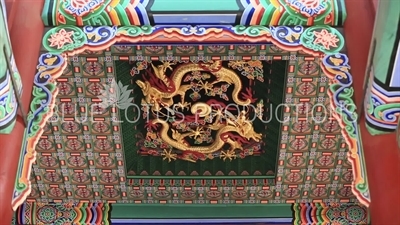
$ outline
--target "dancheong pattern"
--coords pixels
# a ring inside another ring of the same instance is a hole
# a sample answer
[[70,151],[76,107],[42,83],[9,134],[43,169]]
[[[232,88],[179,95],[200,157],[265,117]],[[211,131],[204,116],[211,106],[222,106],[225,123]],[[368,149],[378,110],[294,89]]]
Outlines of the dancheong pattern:
[[[177,182],[172,179],[154,179],[153,183],[139,178],[126,180],[120,130],[120,124],[111,120],[113,116],[120,120],[116,108],[105,109],[91,106],[97,100],[104,83],[109,83],[114,77],[113,59],[122,59],[130,55],[111,56],[111,52],[120,53],[130,50],[133,58],[133,47],[112,47],[110,51],[94,53],[99,55],[95,57],[84,55],[70,58],[69,63],[62,76],[57,79],[58,92],[55,110],[59,113],[51,117],[36,147],[38,155],[33,171],[37,184],[33,185],[31,196],[45,202],[63,198],[72,199],[84,199],[93,198],[99,201],[107,199],[114,201],[131,201],[149,203],[168,201],[179,203],[190,201],[197,203],[215,202],[228,203],[240,202],[253,203],[269,200],[280,202],[297,198],[301,196],[305,199],[311,199],[354,200],[351,190],[352,170],[346,156],[347,146],[341,134],[341,129],[337,121],[330,114],[329,98],[326,91],[330,80],[324,75],[319,67],[320,59],[283,51],[273,46],[253,46],[253,50],[247,47],[248,52],[254,51],[257,55],[264,48],[269,54],[266,59],[289,59],[285,103],[298,105],[288,108],[284,114],[284,118],[292,118],[282,125],[279,162],[282,166],[277,171],[276,186],[273,180],[268,181],[243,178],[234,186],[234,180],[195,180],[189,179]],[[143,60],[148,60],[156,55],[154,48],[143,46]],[[236,59],[243,58],[240,53],[245,46],[240,46],[235,49]],[[227,52],[227,46],[220,46],[214,51]],[[90,114],[86,110],[97,110],[93,118],[88,118]],[[178,54],[181,47],[176,47],[174,54]],[[294,116],[296,112],[300,113],[300,120]],[[322,123],[323,117],[332,118]],[[167,49],[156,49],[162,53]],[[280,53],[274,55],[274,51]]]
[[[39,60],[38,78],[50,78],[42,75],[50,74],[57,83],[57,87],[43,79],[37,79],[34,94],[34,101],[47,102],[39,106],[32,105],[27,144],[24,151],[28,153],[37,151],[36,160],[31,171],[25,169],[35,159],[26,154],[25,164],[20,166],[19,176],[30,174],[31,191],[28,198],[43,202],[79,200],[97,202],[144,203],[148,204],[183,203],[209,204],[214,203],[232,204],[239,203],[294,203],[319,201],[328,202],[354,202],[358,199],[367,205],[370,200],[362,160],[362,151],[357,142],[358,135],[354,107],[344,107],[343,103],[351,106],[352,83],[347,56],[340,52],[344,45],[342,35],[336,30],[327,26],[307,28],[219,26],[214,28],[188,27],[83,27],[64,26],[55,28],[46,33],[43,40],[43,49],[51,52],[42,54]],[[197,174],[202,177],[184,176],[177,171],[171,176],[157,177],[157,173],[127,176],[124,143],[121,139],[120,115],[117,108],[85,107],[99,102],[98,94],[115,79],[115,61],[125,61],[133,62],[175,60],[180,62],[218,60],[287,60],[286,79],[283,113],[284,120],[279,128],[281,135],[279,142],[276,171],[272,174],[226,174],[222,177]],[[169,42],[197,41],[201,38],[204,43],[188,46],[166,45],[159,47],[140,45],[133,47],[127,42],[165,41],[164,37],[170,37]],[[15,206],[27,190],[21,187],[15,194]],[[263,39],[266,44],[252,45],[248,42],[256,42],[258,38]],[[72,53],[68,58],[61,57],[60,52]],[[95,111],[93,118],[86,116],[90,109]],[[238,43],[234,45],[222,45],[230,40]],[[220,41],[214,37],[231,37]],[[56,113],[46,112],[53,106]],[[43,118],[38,126],[35,118]],[[33,143],[37,144],[35,150],[29,147]],[[214,45],[217,40],[221,45]],[[116,42],[121,44],[112,46]]]
[[97,203],[52,203],[48,204],[31,202],[25,202],[16,212],[15,220],[13,224],[36,225],[46,225],[50,224],[57,225],[85,225],[90,224],[107,225],[111,224],[110,219],[111,206],[109,204]]
[[293,206],[294,218],[293,225],[314,224],[320,224],[343,225],[354,225],[369,224],[368,210],[365,206],[355,203],[294,203]]
[[[7,16],[4,1],[0,1],[0,33],[2,34],[0,37],[0,45],[1,49],[0,54],[0,134],[9,134],[13,130],[15,123],[18,110],[18,104],[16,95],[21,95],[22,91],[22,84],[12,51],[8,29],[7,24]],[[16,83],[13,84],[12,77]],[[9,61],[10,65],[7,65]],[[8,69],[11,67],[11,70]],[[5,56],[4,51],[6,54]]]

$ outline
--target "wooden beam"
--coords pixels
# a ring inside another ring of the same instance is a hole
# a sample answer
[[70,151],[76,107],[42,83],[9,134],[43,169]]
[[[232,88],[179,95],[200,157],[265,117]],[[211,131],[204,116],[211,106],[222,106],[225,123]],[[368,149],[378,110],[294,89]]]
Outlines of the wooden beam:
[[[394,134],[375,136],[370,135],[365,126],[365,118],[361,117],[360,123],[369,186],[371,197],[370,211],[372,224],[399,224],[400,220],[400,205],[397,203],[400,202],[400,196],[397,191],[400,190],[400,152],[397,147]],[[357,106],[361,108],[361,104],[364,99],[363,87],[372,35],[375,15],[375,11],[372,1],[346,1],[346,6],[348,14],[344,29],[349,59],[350,59],[351,71],[354,80],[355,98]]]

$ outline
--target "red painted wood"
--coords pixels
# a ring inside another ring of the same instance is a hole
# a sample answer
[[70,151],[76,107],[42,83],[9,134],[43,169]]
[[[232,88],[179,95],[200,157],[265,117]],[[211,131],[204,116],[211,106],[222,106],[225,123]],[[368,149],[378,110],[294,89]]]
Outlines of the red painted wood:
[[368,181],[369,183],[371,198],[370,211],[372,224],[381,225],[396,225],[400,224],[400,192],[400,148],[398,150],[394,132],[390,135],[372,136],[370,135],[365,126],[365,120],[363,117],[360,123],[365,156],[367,168]]
[[1,145],[0,152],[1,157],[0,162],[0,216],[2,223],[7,224],[11,224],[11,220],[13,215],[13,211],[11,205],[12,197],[14,188],[16,172],[19,160],[20,152],[23,136],[24,131],[24,127],[22,118],[18,116],[16,125],[12,133],[8,135],[0,135],[0,141]]
[[18,5],[19,2],[16,0],[5,0],[6,7],[7,11],[7,20],[9,29],[11,29],[12,25],[13,25],[14,19],[16,16],[16,12]]
[[[400,152],[397,147],[394,134],[375,136],[370,135],[365,126],[365,120],[363,117],[360,122],[368,179],[371,196],[371,200],[370,209],[372,224],[381,225],[400,224],[400,196],[399,192],[400,188]],[[373,31],[375,12],[372,1],[346,1],[346,5],[348,16],[344,27],[345,31],[346,44],[350,61],[351,70],[354,80],[355,95],[357,106],[360,107],[363,100],[363,86],[371,40]]]
[[[11,4],[6,5],[12,7],[12,12],[15,16],[10,27],[10,36],[17,65],[22,78],[23,88],[22,102],[26,111],[28,111],[32,90],[33,80],[35,73],[44,27],[41,20],[41,12],[44,2],[43,0],[16,0]],[[10,135],[0,135],[0,144],[1,142],[0,155],[0,216],[2,224],[10,224],[13,213],[11,206],[11,200],[15,182],[16,172],[19,160],[21,146],[23,138],[24,128],[22,119],[19,115],[14,129]]]
[[377,12],[378,7],[379,3],[379,0],[372,0],[374,8],[374,12]]

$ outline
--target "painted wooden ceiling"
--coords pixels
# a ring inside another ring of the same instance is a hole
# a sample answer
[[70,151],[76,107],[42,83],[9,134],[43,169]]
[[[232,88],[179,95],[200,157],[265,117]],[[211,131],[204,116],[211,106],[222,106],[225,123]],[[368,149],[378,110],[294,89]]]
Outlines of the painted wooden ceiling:
[[[311,11],[287,7],[290,3],[271,1],[263,5],[254,1],[236,1],[232,5],[236,20],[220,25],[216,16],[210,16],[212,25],[165,25],[180,19],[195,19],[197,11],[178,16],[171,11],[156,10],[163,1],[123,1],[108,1],[103,6],[92,0],[91,11],[77,1],[47,1],[42,16],[46,25],[58,27],[48,28],[44,34],[29,119],[26,143],[23,148],[24,159],[19,168],[13,207],[18,206],[28,194],[28,201],[46,202],[85,202],[132,203],[153,205],[166,203],[206,205],[215,203],[228,204],[327,202],[361,202],[367,206],[370,201],[361,147],[358,141],[358,128],[352,96],[352,78],[349,72],[348,59],[344,52],[344,39],[340,31],[327,25],[342,25],[345,15],[341,1],[322,1],[318,4],[306,5]],[[272,105],[275,111],[276,120],[267,125],[259,125],[262,111],[255,107],[252,113],[258,118],[257,123],[239,113],[232,115],[237,121],[218,125],[218,131],[230,126],[236,136],[217,135],[214,131],[200,131],[195,128],[206,128],[206,123],[189,125],[188,132],[193,134],[182,138],[185,132],[178,132],[187,123],[168,123],[171,128],[163,137],[163,123],[153,124],[142,119],[136,124],[127,120],[149,111],[140,107],[135,111],[129,108],[134,101],[152,103],[161,107],[153,112],[159,112],[170,106],[188,107],[185,115],[190,117],[192,104],[210,101],[243,102],[248,99],[267,113]],[[187,87],[183,102],[170,96],[169,83],[172,79],[176,87]],[[228,144],[200,151],[189,146],[207,148],[195,141],[214,143],[216,138]],[[208,136],[185,143],[172,144],[168,139],[185,140],[208,132]],[[153,25],[165,14],[174,14],[173,20],[163,25]],[[151,95],[147,95],[145,85],[135,85],[150,82]],[[154,85],[163,85],[168,90],[154,91]],[[175,75],[183,68],[188,68],[178,80]],[[293,26],[268,26],[263,25],[316,25],[311,27]],[[122,11],[137,17],[123,17]],[[222,70],[231,73],[223,79]],[[236,24],[238,19],[242,25],[234,26],[225,24]],[[163,69],[163,73],[157,73],[157,68]]]
[[[351,189],[353,178],[351,165],[347,157],[348,147],[338,122],[332,115],[328,93],[330,82],[320,67],[321,59],[301,52],[291,52],[283,50],[274,45],[241,45],[229,46],[217,45],[203,46],[119,46],[110,47],[104,51],[86,51],[77,56],[69,57],[63,73],[57,80],[58,93],[56,99],[55,113],[48,121],[36,147],[37,159],[32,171],[32,191],[29,198],[44,202],[61,200],[94,199],[98,201],[147,203],[152,204],[165,202],[206,204],[216,202],[227,204],[272,202],[279,203],[309,201],[323,199],[335,201],[356,201]],[[247,59],[248,64],[259,62],[260,55],[265,55],[264,60],[275,63],[280,60],[284,69],[273,75],[283,77],[283,97],[280,103],[293,104],[293,107],[283,107],[282,122],[271,127],[278,133],[270,142],[276,142],[275,149],[261,146],[260,153],[250,156],[247,164],[238,154],[237,159],[224,161],[217,154],[216,160],[206,159],[210,163],[198,162],[187,162],[180,160],[166,161],[161,148],[157,153],[157,148],[147,148],[146,152],[138,153],[139,149],[128,138],[135,139],[134,126],[123,119],[124,115],[117,105],[111,105],[107,108],[96,108],[104,93],[115,80],[119,83],[118,74],[129,81],[121,83],[130,87],[131,74],[150,67],[151,59],[155,65],[169,57],[183,63],[196,55],[204,55],[204,61],[213,60],[224,60],[232,62]],[[123,66],[128,67],[124,72]]]

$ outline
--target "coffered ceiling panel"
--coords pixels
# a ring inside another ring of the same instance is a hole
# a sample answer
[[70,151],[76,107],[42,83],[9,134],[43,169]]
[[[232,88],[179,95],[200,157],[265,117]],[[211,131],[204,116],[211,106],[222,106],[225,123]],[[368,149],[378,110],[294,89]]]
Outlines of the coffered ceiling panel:
[[[354,202],[359,200],[368,205],[369,197],[362,159],[362,148],[357,144],[358,131],[352,98],[351,77],[346,55],[340,52],[344,45],[341,33],[330,27],[239,27],[222,26],[216,27],[86,27],[62,26],[50,30],[44,35],[43,50],[50,51],[40,56],[32,109],[26,152],[36,152],[36,158],[31,171],[32,190],[28,198],[41,202],[67,202],[82,201],[122,203],[161,204],[167,203],[208,204],[218,203],[229,204],[325,202]],[[19,175],[23,176],[30,161],[26,160]],[[222,106],[223,112],[217,106]]]

